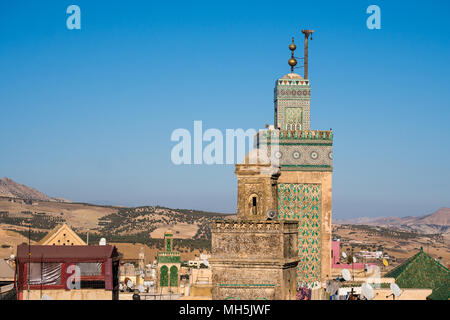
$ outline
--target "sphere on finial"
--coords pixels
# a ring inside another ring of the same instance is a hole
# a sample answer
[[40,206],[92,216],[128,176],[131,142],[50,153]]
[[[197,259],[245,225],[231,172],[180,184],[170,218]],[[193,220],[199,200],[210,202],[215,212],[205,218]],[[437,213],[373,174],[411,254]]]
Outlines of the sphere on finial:
[[289,48],[291,51],[291,57],[288,62],[291,67],[291,73],[293,73],[294,68],[297,64],[297,61],[294,56],[294,52],[296,48],[296,45],[294,43],[294,37],[292,37],[292,42],[289,46]]
[[294,58],[290,58],[288,62],[291,67],[293,67],[297,65],[297,60]]

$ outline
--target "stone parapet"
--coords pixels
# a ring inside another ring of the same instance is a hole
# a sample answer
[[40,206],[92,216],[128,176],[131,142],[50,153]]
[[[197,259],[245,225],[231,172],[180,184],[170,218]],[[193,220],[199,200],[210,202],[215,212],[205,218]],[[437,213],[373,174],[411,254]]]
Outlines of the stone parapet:
[[217,219],[212,221],[211,230],[215,232],[225,232],[233,231],[238,232],[247,231],[251,232],[252,231],[272,231],[276,233],[285,232],[283,233],[289,232],[288,233],[297,231],[297,223],[293,221],[270,220],[260,221],[250,220],[239,219],[241,220],[223,219]]
[[298,262],[297,235],[298,223],[295,221],[263,220],[234,220],[222,219],[212,221],[212,256],[209,260],[212,268],[213,278],[213,299],[295,299],[295,273]]

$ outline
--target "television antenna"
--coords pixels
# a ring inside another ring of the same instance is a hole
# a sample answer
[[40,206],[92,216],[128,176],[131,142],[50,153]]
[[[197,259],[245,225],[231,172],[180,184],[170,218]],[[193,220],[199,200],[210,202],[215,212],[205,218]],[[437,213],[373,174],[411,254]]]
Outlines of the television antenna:
[[361,290],[363,297],[364,297],[368,300],[373,300],[373,299],[375,296],[374,291],[371,285],[367,283],[365,283],[361,286]]

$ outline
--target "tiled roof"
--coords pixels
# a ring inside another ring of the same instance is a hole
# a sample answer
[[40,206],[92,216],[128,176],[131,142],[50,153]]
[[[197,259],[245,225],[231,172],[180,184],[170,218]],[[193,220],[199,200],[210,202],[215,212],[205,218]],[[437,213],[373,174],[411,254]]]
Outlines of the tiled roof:
[[449,278],[450,274],[448,269],[424,252],[422,248],[416,255],[415,255],[399,266],[387,273],[386,273],[384,277],[390,277],[395,278],[395,282],[402,288],[432,288],[430,289],[438,288],[449,283]]
[[447,283],[441,286],[434,289],[433,290],[432,294],[427,297],[428,300],[449,300],[450,298],[450,285],[447,281]]

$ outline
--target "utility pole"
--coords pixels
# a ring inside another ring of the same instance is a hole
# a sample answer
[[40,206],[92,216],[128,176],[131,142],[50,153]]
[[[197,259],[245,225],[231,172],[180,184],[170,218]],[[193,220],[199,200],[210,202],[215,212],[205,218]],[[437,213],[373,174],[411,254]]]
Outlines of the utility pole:
[[311,36],[311,41],[312,39],[312,35],[314,32],[314,30],[305,30],[306,29],[302,30],[302,32],[305,36],[304,53],[304,79],[308,79],[308,41],[310,34]]
[[27,276],[27,299],[30,300],[30,285],[31,267],[31,247],[30,249],[31,241],[30,237],[31,229],[31,222],[29,223],[28,238],[28,257]]
[[352,262],[351,260],[352,264],[352,269],[353,283],[354,281],[354,260],[355,260],[354,256],[353,245],[351,246],[352,250]]

